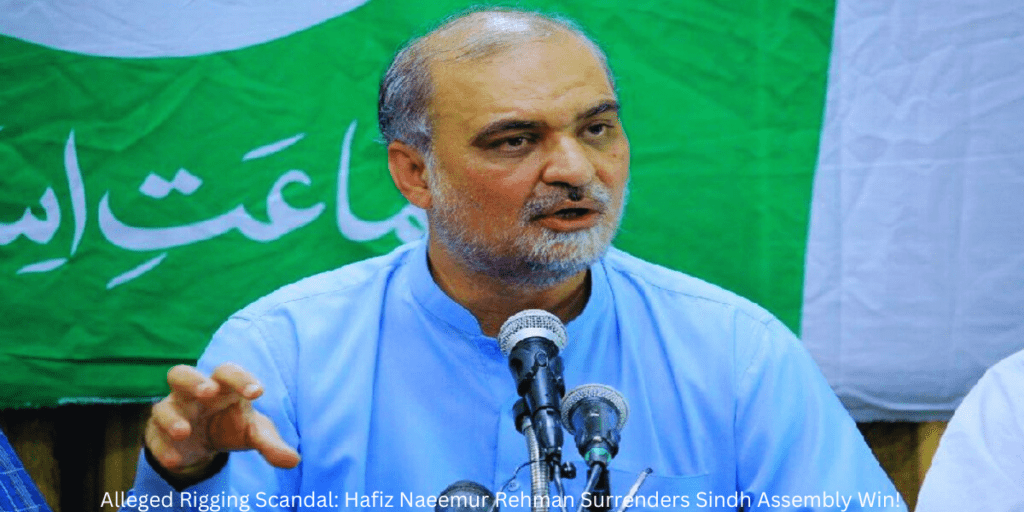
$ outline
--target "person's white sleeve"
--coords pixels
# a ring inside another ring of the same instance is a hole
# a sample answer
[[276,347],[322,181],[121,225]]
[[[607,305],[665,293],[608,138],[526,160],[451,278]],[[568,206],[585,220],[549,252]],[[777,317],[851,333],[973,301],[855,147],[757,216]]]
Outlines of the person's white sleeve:
[[917,509],[921,512],[968,512],[972,511],[1005,512],[1024,510],[1024,350],[998,363],[987,371],[958,407],[943,436],[921,489]]

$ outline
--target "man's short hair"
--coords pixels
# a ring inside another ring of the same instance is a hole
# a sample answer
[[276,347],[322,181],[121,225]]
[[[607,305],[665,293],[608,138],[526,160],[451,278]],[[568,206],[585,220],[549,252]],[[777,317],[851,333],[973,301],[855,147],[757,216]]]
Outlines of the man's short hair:
[[387,144],[397,140],[412,146],[426,158],[430,158],[432,138],[429,105],[433,92],[430,70],[431,63],[440,60],[453,61],[482,59],[511,49],[528,42],[545,39],[559,33],[569,33],[579,38],[593,53],[604,69],[610,85],[614,90],[614,79],[603,51],[573,21],[566,18],[532,12],[506,9],[486,9],[462,13],[449,18],[426,35],[409,40],[398,52],[382,78],[379,91],[378,114],[380,132]]

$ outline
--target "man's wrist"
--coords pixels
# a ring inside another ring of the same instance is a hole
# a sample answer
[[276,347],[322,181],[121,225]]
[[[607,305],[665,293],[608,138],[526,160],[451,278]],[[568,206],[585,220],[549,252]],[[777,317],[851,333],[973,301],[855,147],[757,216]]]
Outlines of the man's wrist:
[[180,492],[187,488],[197,484],[215,475],[226,466],[229,456],[228,452],[219,452],[210,459],[205,461],[200,461],[176,471],[172,472],[160,464],[156,457],[145,443],[143,443],[144,457],[155,472],[176,490]]

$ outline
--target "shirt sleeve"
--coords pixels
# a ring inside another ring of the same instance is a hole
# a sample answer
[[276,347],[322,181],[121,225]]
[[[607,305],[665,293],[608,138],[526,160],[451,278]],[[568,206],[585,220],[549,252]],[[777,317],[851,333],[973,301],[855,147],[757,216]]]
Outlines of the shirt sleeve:
[[[217,507],[229,509],[245,506],[252,510],[282,511],[290,509],[273,506],[279,501],[274,497],[296,495],[302,466],[289,470],[274,468],[257,452],[233,452],[222,470],[210,478],[179,492],[154,471],[144,456],[140,455],[135,482],[119,505],[122,511],[166,511],[182,512]],[[234,317],[224,324],[216,333],[197,365],[200,371],[208,375],[219,365],[230,361],[238,364],[254,375],[263,384],[264,394],[254,402],[254,408],[271,419],[284,441],[301,452],[292,403],[295,376],[288,369],[296,367],[287,346],[282,346],[280,339],[275,339],[275,344],[269,343],[267,331],[274,329],[272,320],[259,325],[247,319]]]
[[1021,394],[1024,389],[1024,352],[1020,352],[992,367],[966,396],[952,418],[943,436],[921,489],[917,509],[923,512],[950,511],[962,512],[977,511],[995,512],[1024,510],[1024,399]]
[[787,509],[794,510],[907,510],[902,499],[870,450],[854,422],[836,396],[801,343],[785,326],[775,319],[760,321],[741,315],[737,320],[737,398],[736,419],[737,467],[740,490],[750,497],[751,511]]

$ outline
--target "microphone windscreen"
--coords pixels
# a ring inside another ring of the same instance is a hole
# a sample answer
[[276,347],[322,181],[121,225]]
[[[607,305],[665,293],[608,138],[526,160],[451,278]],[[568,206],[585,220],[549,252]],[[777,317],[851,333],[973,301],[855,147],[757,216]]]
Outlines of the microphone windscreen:
[[507,319],[500,328],[498,339],[501,350],[505,356],[509,355],[517,343],[525,339],[539,337],[551,340],[561,351],[566,346],[567,338],[565,327],[558,317],[546,311],[537,309],[532,309],[519,312]]
[[487,512],[493,504],[493,511],[498,512],[499,508],[495,500],[495,494],[479,483],[467,480],[460,480],[450,485],[439,495],[437,504],[434,512]]
[[625,424],[629,414],[628,404],[623,395],[613,388],[602,384],[586,384],[577,387],[566,394],[561,404],[562,423],[571,434],[576,434],[575,424],[572,420],[577,408],[588,406],[596,400],[602,400],[612,407],[618,417],[618,421],[615,429],[621,431]]

